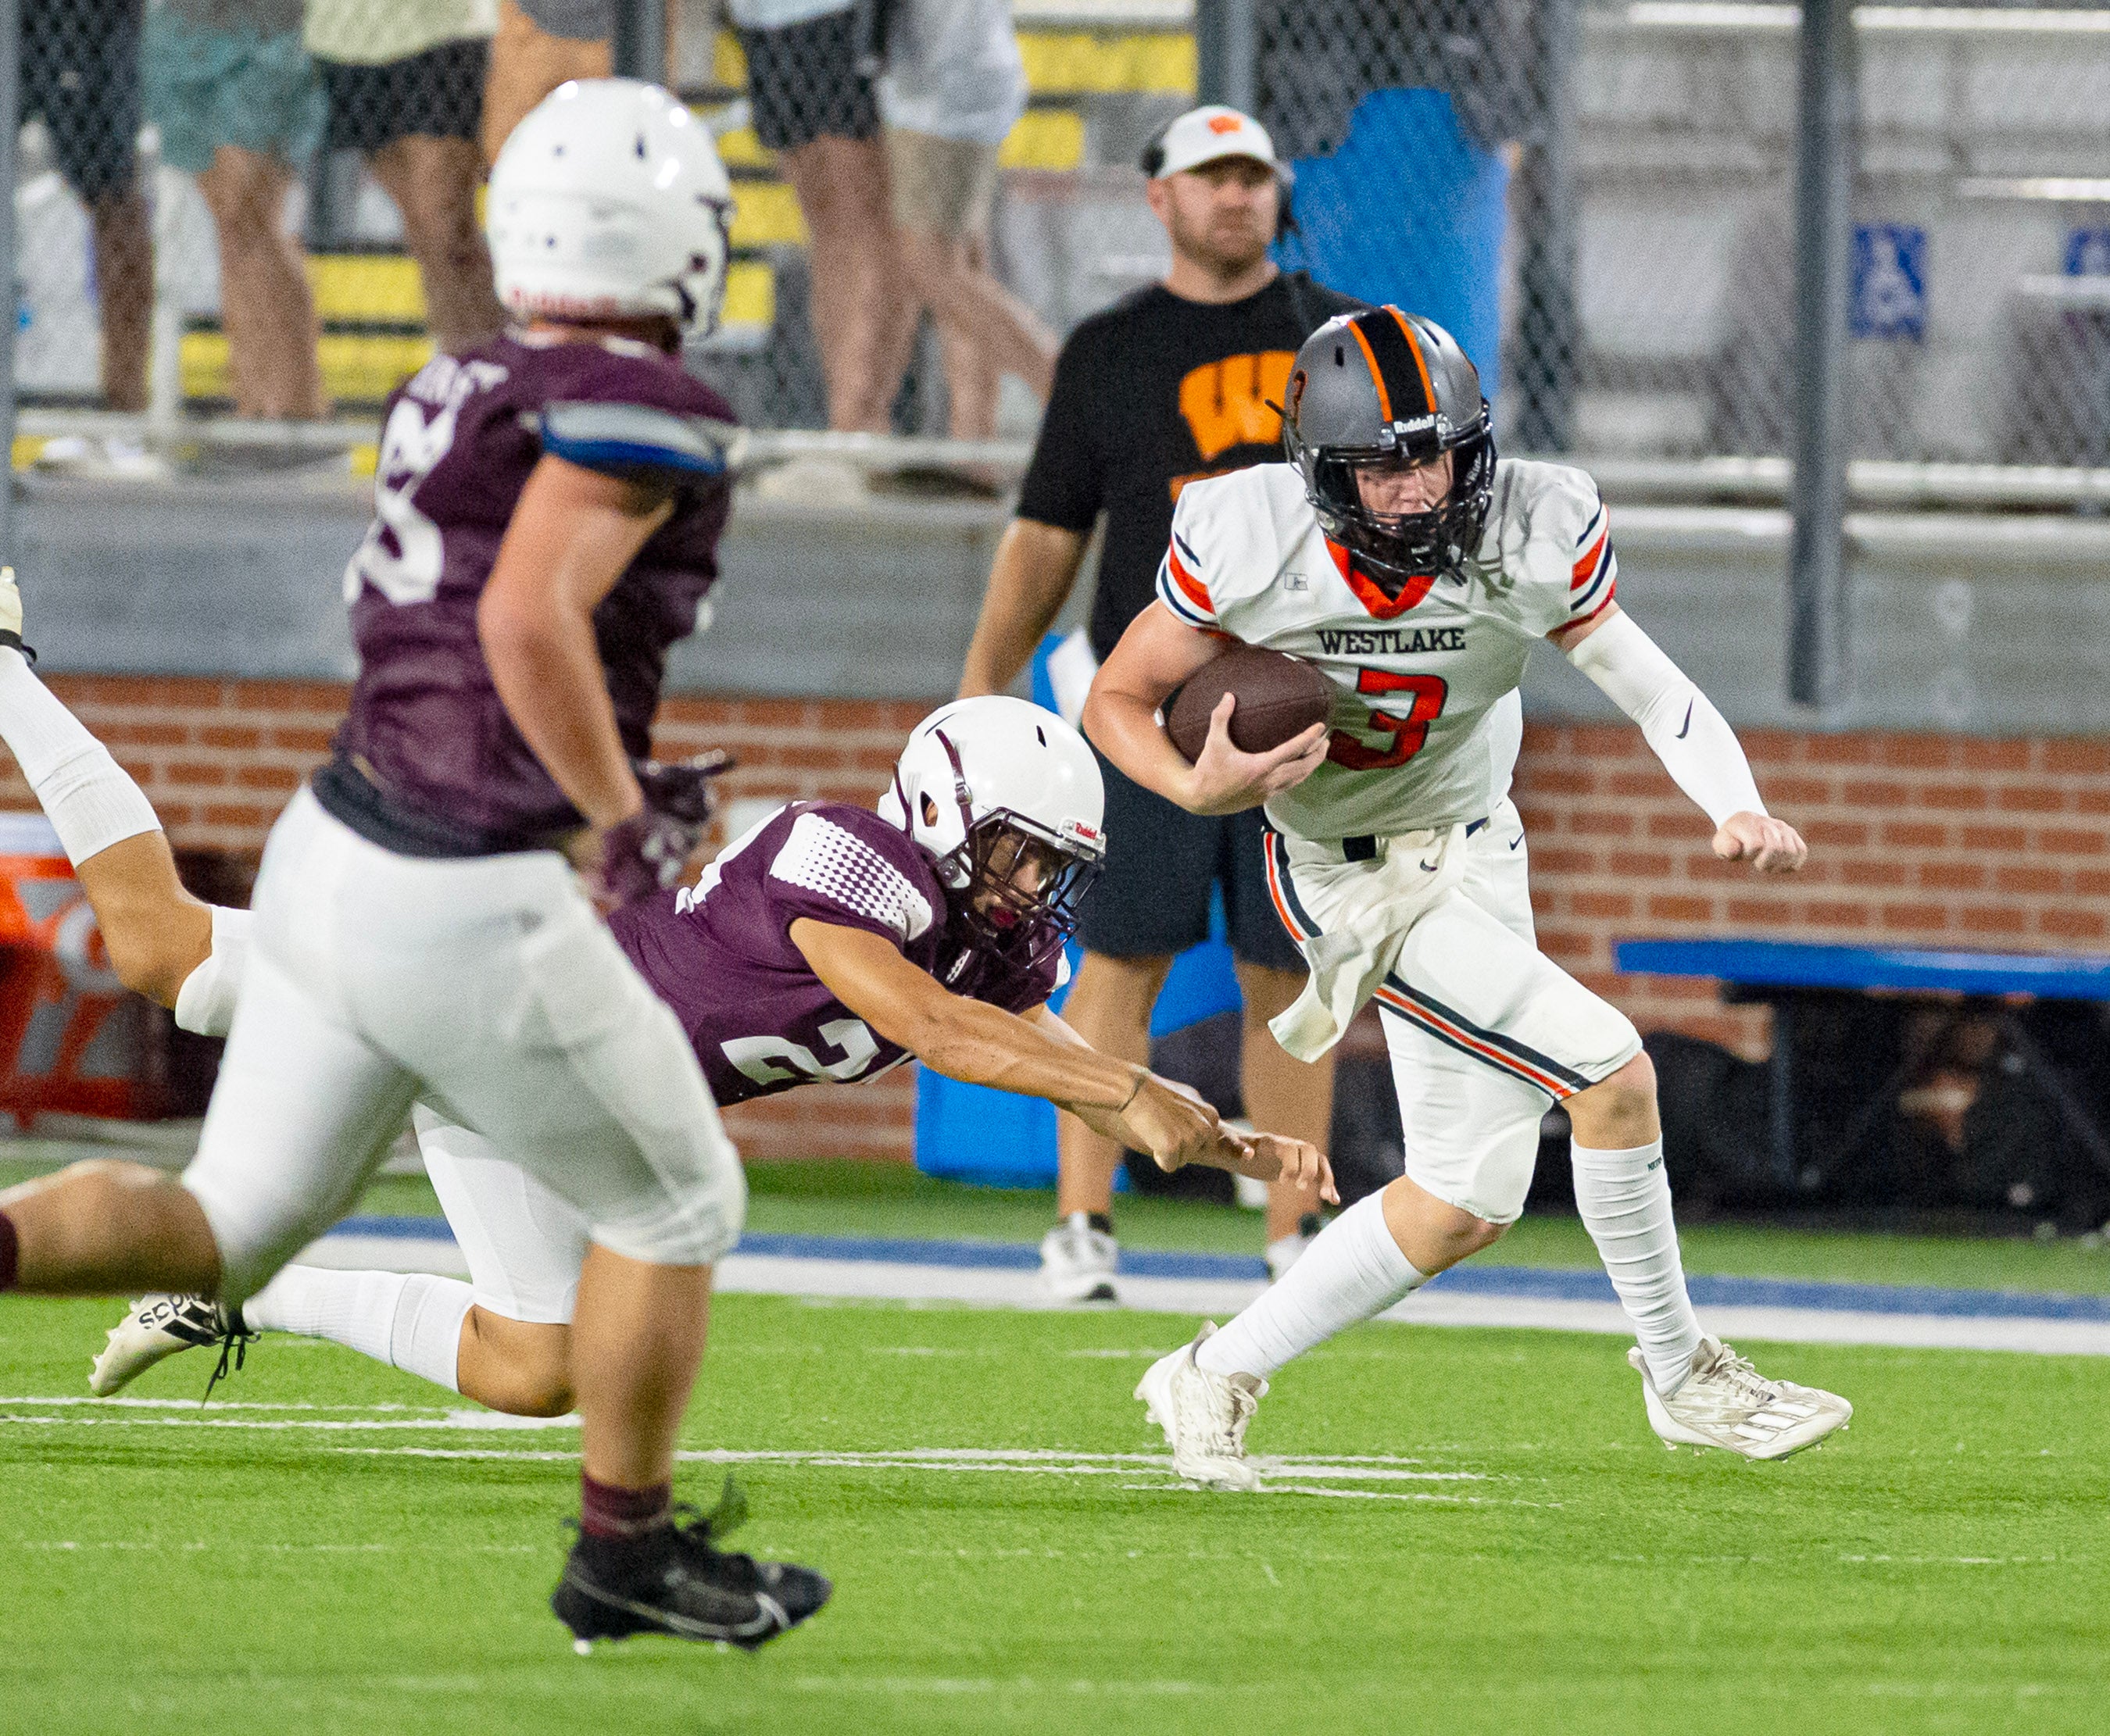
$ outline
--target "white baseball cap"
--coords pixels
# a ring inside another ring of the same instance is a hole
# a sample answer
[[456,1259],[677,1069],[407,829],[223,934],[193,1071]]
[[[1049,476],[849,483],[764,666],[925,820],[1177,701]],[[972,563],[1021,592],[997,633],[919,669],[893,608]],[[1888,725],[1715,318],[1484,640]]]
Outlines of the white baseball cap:
[[1224,105],[1207,105],[1191,110],[1176,118],[1153,138],[1143,153],[1141,167],[1152,180],[1233,156],[1247,156],[1272,168],[1279,168],[1272,141],[1266,129],[1252,117]]

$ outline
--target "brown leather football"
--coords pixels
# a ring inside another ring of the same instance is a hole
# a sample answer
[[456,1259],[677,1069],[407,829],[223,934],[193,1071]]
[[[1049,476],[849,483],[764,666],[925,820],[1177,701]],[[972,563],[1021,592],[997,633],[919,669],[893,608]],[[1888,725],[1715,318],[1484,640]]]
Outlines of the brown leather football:
[[1212,712],[1226,691],[1235,694],[1237,703],[1229,725],[1232,744],[1245,753],[1261,753],[1284,744],[1329,716],[1334,685],[1315,666],[1293,655],[1239,644],[1198,671],[1165,707],[1166,731],[1175,746],[1191,762],[1197,759],[1207,740]]

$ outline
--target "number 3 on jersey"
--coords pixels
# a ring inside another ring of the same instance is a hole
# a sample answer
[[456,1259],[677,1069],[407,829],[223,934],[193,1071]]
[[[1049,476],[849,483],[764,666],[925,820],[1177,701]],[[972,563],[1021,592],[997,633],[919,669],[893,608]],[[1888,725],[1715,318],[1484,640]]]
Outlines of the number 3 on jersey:
[[1429,726],[1441,713],[1447,697],[1447,682],[1433,675],[1400,674],[1364,667],[1359,672],[1357,694],[1367,697],[1398,693],[1411,694],[1410,709],[1403,716],[1371,707],[1368,730],[1392,735],[1393,739],[1389,749],[1369,746],[1346,731],[1336,730],[1331,735],[1327,757],[1330,762],[1358,771],[1400,766],[1419,752],[1426,744]]

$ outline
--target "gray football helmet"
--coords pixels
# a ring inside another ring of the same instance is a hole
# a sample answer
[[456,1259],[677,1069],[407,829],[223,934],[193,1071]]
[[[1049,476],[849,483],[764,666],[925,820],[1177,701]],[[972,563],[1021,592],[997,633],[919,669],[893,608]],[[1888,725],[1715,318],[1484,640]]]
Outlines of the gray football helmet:
[[[1465,562],[1479,544],[1489,509],[1496,459],[1490,409],[1475,368],[1449,333],[1432,321],[1388,305],[1335,318],[1317,329],[1298,350],[1287,389],[1283,435],[1288,459],[1301,470],[1307,496],[1325,533],[1349,550],[1372,581],[1394,599],[1410,583],[1438,576],[1462,577]],[[1354,474],[1359,467],[1434,458],[1452,453],[1453,472],[1448,493],[1439,506],[1419,513],[1380,513],[1364,506]]]

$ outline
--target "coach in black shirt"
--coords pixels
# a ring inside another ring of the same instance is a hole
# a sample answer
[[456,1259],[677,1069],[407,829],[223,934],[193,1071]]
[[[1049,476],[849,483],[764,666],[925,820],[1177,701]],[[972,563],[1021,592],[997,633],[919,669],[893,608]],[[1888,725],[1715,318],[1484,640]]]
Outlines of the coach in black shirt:
[[[962,696],[1003,691],[1024,666],[1069,594],[1099,514],[1107,518],[1089,638],[1102,660],[1152,599],[1179,492],[1186,483],[1281,458],[1279,407],[1296,349],[1318,324],[1360,304],[1276,268],[1267,251],[1280,226],[1286,180],[1266,131],[1249,116],[1213,105],[1184,114],[1152,141],[1143,158],[1150,206],[1170,233],[1174,261],[1167,278],[1082,323],[1066,341],[1017,516],[1000,545],[961,685]],[[1134,784],[1104,762],[1110,862],[1082,913],[1085,956],[1063,1017],[1103,1051],[1146,1061],[1149,1014],[1175,954],[1207,938],[1211,888],[1221,885],[1245,1007],[1242,1087],[1247,1114],[1259,1125],[1324,1146],[1331,1114],[1331,1060],[1309,1066],[1284,1054],[1266,1026],[1302,989],[1305,967],[1266,897],[1260,811],[1221,817],[1194,816]],[[1044,1277],[1065,1300],[1112,1295],[1114,1250],[1110,1213],[1117,1146],[1063,1116],[1057,1226],[1042,1245]],[[1277,1267],[1301,1250],[1300,1225],[1316,1202],[1284,1188],[1270,1201],[1270,1264]]]

